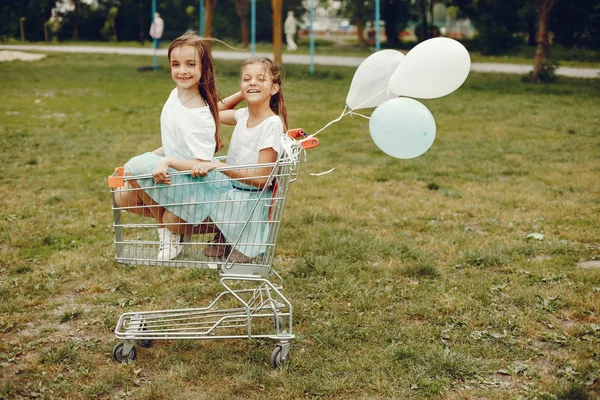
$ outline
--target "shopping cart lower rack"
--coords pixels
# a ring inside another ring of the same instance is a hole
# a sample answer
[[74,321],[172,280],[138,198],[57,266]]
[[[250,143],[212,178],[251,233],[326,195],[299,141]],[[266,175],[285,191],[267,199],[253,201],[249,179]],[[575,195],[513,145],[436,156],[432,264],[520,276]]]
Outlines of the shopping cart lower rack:
[[[133,360],[137,357],[136,344],[147,348],[153,340],[267,338],[277,342],[269,362],[276,369],[287,361],[293,334],[292,305],[283,294],[283,279],[273,268],[274,255],[289,184],[298,178],[302,150],[318,146],[318,140],[305,134],[302,129],[294,129],[282,142],[284,149],[275,163],[259,166],[270,173],[259,178],[268,183],[261,188],[228,178],[223,173],[226,169],[218,169],[206,178],[192,178],[189,171],[172,172],[170,185],[154,184],[150,175],[126,176],[121,167],[109,179],[113,202],[116,260],[121,263],[135,265],[209,268],[218,271],[223,290],[207,307],[151,311],[128,312],[121,315],[115,329],[116,338],[122,341],[114,347],[113,356],[118,363]],[[158,232],[167,222],[159,225],[154,216],[165,211],[187,216],[209,210],[209,217],[197,225],[181,218],[168,221],[169,228],[180,235],[176,253],[158,259],[161,242]],[[168,202],[162,203],[135,201],[142,192],[154,198],[161,191],[169,191]],[[216,228],[225,233],[226,240],[219,240]],[[234,169],[253,169],[258,165],[246,165]]]

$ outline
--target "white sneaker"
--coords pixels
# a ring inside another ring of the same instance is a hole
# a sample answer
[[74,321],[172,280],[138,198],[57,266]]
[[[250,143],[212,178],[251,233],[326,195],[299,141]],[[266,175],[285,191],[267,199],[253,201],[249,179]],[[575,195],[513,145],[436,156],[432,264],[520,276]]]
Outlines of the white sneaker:
[[164,260],[162,261],[170,260],[176,258],[180,254],[183,249],[183,247],[180,242],[181,242],[181,238],[179,234],[175,234],[166,228],[159,228],[159,234],[160,242],[159,251],[157,257],[158,260]]
[[161,243],[165,241],[165,237],[167,229],[168,228],[158,228],[158,232],[159,242],[161,242]]

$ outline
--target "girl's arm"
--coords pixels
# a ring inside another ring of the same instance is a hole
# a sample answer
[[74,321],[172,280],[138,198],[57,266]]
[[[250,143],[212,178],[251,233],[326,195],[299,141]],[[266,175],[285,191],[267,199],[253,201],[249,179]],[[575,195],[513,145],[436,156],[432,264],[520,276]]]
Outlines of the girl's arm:
[[[225,175],[242,183],[261,188],[268,183],[268,178],[272,170],[272,166],[263,166],[257,165],[257,168],[236,169],[220,171]],[[216,168],[231,167],[225,163],[213,161],[209,162],[203,162],[199,164],[192,169],[192,176],[206,176],[208,172]],[[277,152],[271,147],[260,150],[257,164],[270,164],[275,162],[277,158]]]
[[241,102],[244,100],[242,95],[239,91],[232,95],[225,98],[218,102],[219,116],[220,122],[227,125],[235,125],[235,112],[234,108]]
[[153,151],[153,153],[160,156],[164,156],[164,150],[162,146]]
[[156,182],[159,183],[170,184],[170,177],[167,172],[168,168],[172,168],[176,170],[181,171],[191,170],[192,168],[200,163],[204,163],[208,162],[207,160],[195,159],[189,160],[172,158],[170,157],[164,157],[155,165],[153,172],[153,176]]

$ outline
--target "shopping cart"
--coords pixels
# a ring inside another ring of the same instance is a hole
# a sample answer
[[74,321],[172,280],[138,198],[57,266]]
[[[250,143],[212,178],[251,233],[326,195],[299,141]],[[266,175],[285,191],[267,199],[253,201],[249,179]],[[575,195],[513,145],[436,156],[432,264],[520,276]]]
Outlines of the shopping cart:
[[[270,172],[263,176],[268,183],[260,190],[217,173],[210,179],[190,178],[190,170],[171,173],[172,185],[156,185],[144,189],[148,194],[152,190],[182,191],[187,194],[202,191],[201,185],[210,185],[213,193],[229,183],[234,195],[198,198],[187,196],[185,202],[157,205],[117,204],[116,197],[137,189],[126,183],[133,180],[150,179],[152,175],[125,176],[122,166],[108,179],[113,199],[113,205],[116,259],[120,263],[135,265],[207,268],[217,270],[224,290],[207,307],[151,311],[128,312],[121,315],[115,329],[116,338],[120,340],[113,350],[113,358],[120,363],[136,359],[136,344],[146,348],[155,340],[267,338],[277,342],[269,361],[274,368],[281,367],[287,360],[293,335],[292,305],[282,292],[283,279],[272,267],[284,207],[290,183],[298,179],[302,151],[318,146],[318,139],[309,136],[301,129],[293,129],[282,141],[283,150],[275,163],[265,165]],[[159,226],[155,219],[150,217],[151,207],[186,207],[189,211],[199,207],[212,209],[210,220],[195,226],[182,221],[174,225],[182,234],[181,253],[171,260],[157,260],[160,242],[157,234]],[[214,226],[235,228],[236,238],[228,243],[214,243]],[[230,210],[246,209],[246,214],[232,217]],[[234,249],[242,249],[248,256],[236,258]],[[258,167],[254,165],[231,167],[239,169]],[[218,250],[215,254],[207,251],[207,245]],[[187,175],[186,179],[177,180],[176,175]],[[215,172],[226,171],[222,167]]]

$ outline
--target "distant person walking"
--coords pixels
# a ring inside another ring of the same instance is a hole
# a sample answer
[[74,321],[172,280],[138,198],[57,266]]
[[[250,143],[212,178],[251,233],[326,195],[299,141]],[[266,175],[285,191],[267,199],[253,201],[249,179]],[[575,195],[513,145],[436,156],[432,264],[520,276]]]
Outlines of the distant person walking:
[[288,51],[293,51],[297,50],[298,46],[296,44],[294,40],[297,30],[297,25],[298,23],[294,16],[293,11],[289,11],[286,19],[284,23],[284,32],[286,36],[287,47]]
[[160,48],[160,39],[162,38],[164,27],[164,20],[160,16],[160,15],[157,11],[154,15],[154,19],[150,27],[149,33],[154,43],[154,48]]

